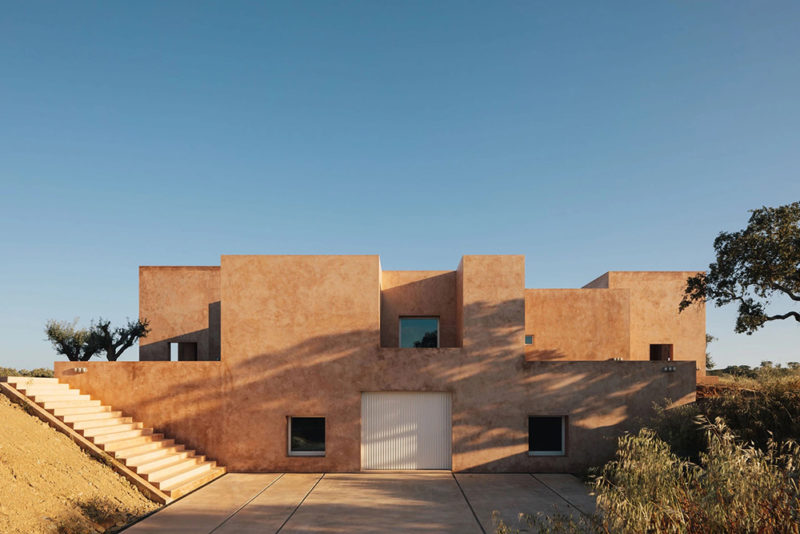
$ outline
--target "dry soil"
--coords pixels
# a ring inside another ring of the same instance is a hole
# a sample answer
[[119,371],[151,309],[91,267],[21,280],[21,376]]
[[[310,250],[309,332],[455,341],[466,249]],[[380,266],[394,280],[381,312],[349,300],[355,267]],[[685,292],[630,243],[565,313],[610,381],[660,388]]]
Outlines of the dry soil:
[[56,431],[0,394],[0,533],[79,533],[113,531],[135,519],[156,509],[159,505],[149,500],[125,479],[104,464],[85,453],[65,435]]

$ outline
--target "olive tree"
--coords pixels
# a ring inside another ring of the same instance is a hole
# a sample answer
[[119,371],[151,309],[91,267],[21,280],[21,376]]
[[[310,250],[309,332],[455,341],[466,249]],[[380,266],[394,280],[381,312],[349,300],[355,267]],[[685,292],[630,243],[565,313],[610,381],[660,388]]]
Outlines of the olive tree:
[[57,353],[65,356],[71,361],[87,361],[93,357],[98,351],[99,347],[89,343],[91,333],[89,329],[81,329],[77,328],[77,319],[71,323],[64,321],[51,320],[46,323],[45,328],[47,339],[51,342]]
[[150,329],[147,319],[136,320],[136,321],[129,320],[125,326],[114,328],[111,327],[111,322],[101,318],[95,323],[93,323],[90,334],[89,344],[97,347],[104,352],[109,361],[116,361],[125,350],[130,347],[140,338],[146,336]]
[[47,338],[53,345],[57,353],[64,355],[71,361],[88,361],[94,356],[103,353],[109,361],[116,361],[125,350],[130,347],[139,339],[146,336],[149,331],[149,325],[147,319],[142,319],[128,322],[124,327],[111,328],[111,322],[101,318],[88,328],[81,329],[77,328],[77,320],[71,323],[60,321],[51,320],[46,323],[45,331]]

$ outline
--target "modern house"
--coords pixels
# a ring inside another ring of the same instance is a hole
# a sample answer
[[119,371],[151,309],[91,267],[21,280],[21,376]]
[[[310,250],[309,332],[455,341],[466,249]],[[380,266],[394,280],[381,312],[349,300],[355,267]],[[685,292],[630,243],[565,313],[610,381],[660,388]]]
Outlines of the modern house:
[[140,344],[140,361],[80,363],[56,362],[56,373],[61,381],[110,403],[216,459],[231,471],[323,472],[380,469],[436,469],[483,472],[573,472],[605,460],[614,449],[616,436],[658,402],[686,403],[695,399],[696,377],[705,374],[705,310],[701,304],[677,313],[686,279],[696,272],[609,272],[579,289],[525,289],[524,256],[468,255],[451,271],[382,271],[378,256],[312,256],[224,255],[218,267],[140,267],[140,316],[148,319],[153,330]]

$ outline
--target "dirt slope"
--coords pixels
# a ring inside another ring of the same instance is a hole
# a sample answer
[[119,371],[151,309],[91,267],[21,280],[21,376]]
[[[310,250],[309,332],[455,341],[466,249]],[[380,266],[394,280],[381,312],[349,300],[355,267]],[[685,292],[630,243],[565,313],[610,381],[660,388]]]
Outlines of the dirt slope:
[[54,430],[0,394],[0,533],[68,533],[103,532],[105,528],[113,530],[137,517],[158,508],[157,504],[149,500],[125,479],[108,467],[86,454],[65,435]]

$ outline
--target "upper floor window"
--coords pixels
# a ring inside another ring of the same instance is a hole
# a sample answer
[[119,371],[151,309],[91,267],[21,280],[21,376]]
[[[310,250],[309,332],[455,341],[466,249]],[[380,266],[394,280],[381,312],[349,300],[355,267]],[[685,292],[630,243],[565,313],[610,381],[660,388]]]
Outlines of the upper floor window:
[[650,361],[673,361],[673,344],[650,344]]
[[439,317],[400,317],[399,332],[400,348],[437,348],[439,345]]

